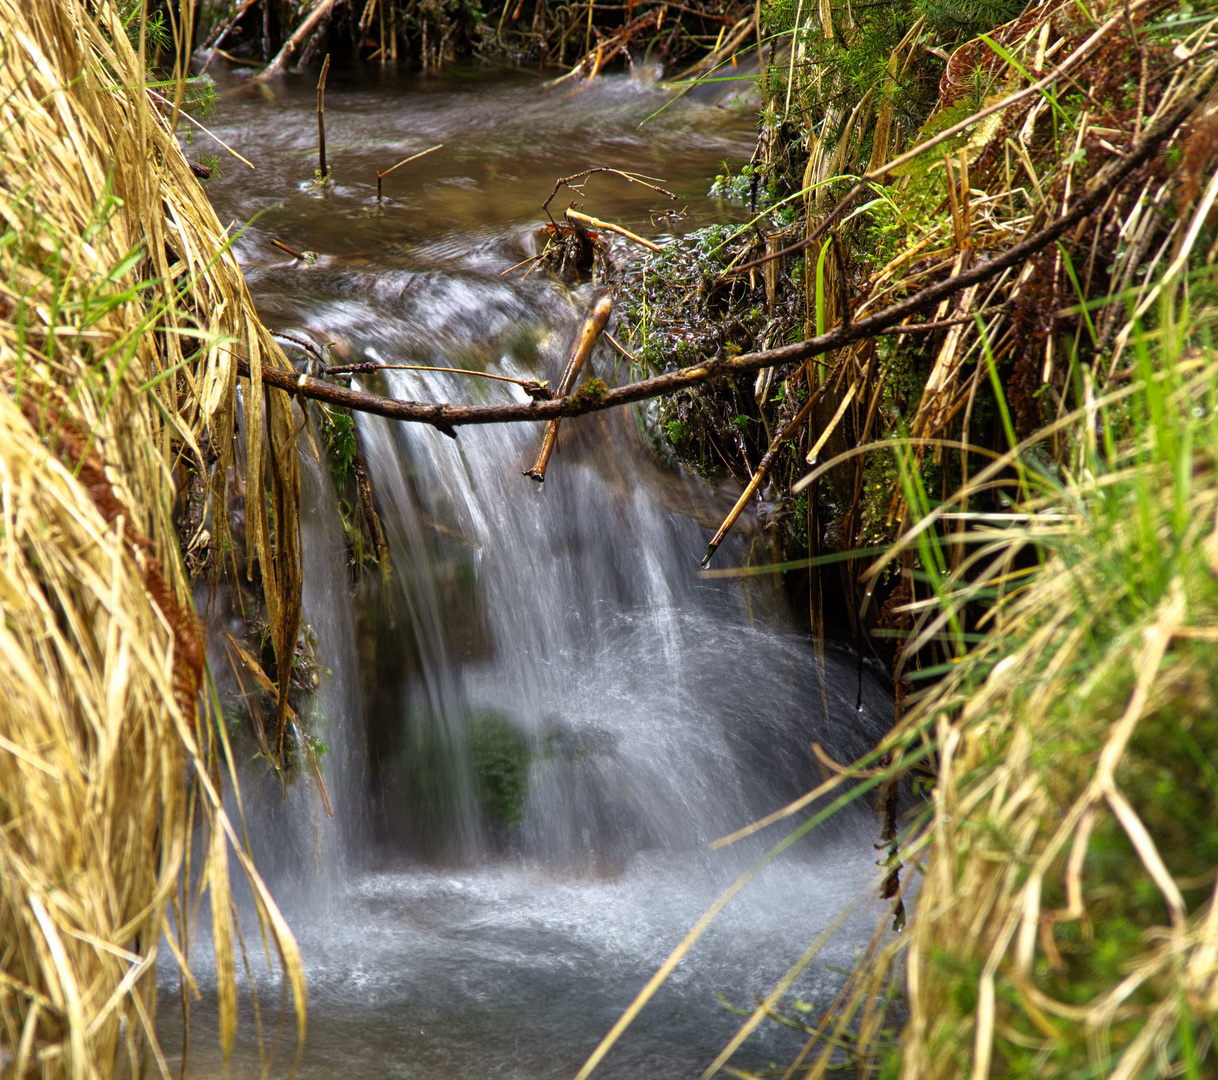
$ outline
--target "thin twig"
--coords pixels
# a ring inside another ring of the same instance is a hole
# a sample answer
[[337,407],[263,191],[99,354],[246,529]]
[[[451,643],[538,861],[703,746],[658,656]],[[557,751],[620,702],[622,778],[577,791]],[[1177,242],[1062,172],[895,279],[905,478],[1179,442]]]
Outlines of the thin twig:
[[277,239],[272,238],[271,243],[278,248],[291,255],[295,258],[301,261],[307,261],[306,256],[302,253],[295,250]]
[[324,358],[319,350],[311,343],[291,335],[281,332],[275,331],[271,331],[272,336],[292,343],[312,354],[317,360],[320,366],[320,371],[326,372],[325,362]]
[[886,335],[927,333],[960,325],[975,323],[978,317],[1007,312],[1011,310],[1011,304],[1002,304],[994,307],[956,318],[913,324],[900,325],[881,332]]
[[[327,376],[333,376],[343,374],[360,374],[388,370],[426,371],[465,375],[512,383],[521,387],[532,397],[537,400],[549,400],[552,396],[548,388],[548,380],[539,380],[511,377],[469,369],[457,369],[440,366],[390,364],[375,362],[366,362],[357,364],[326,366],[321,374]],[[281,338],[288,335],[276,334]],[[289,336],[288,340],[297,341]]]
[[212,33],[201,49],[208,53],[207,59],[198,73],[200,76],[205,74],[212,60],[217,53],[226,56],[219,48],[228,34],[236,23],[257,0],[245,0],[228,21],[222,24]]
[[583,186],[576,183],[581,178],[585,180],[595,173],[608,173],[617,175],[623,178],[629,183],[637,183],[664,195],[675,201],[677,195],[658,185],[659,178],[650,177],[609,167],[592,167],[582,172],[558,179],[552,191],[542,205],[542,209],[548,214],[548,207],[561,188],[566,186],[583,195]]
[[[178,114],[206,134],[237,159],[251,168],[256,168],[253,164],[198,121],[182,110],[178,110]],[[166,106],[173,107],[173,103],[148,87],[147,92],[149,96]]]
[[622,356],[636,366],[641,366],[641,362],[628,350],[611,334],[606,330],[602,332],[602,336],[607,343]]
[[822,386],[810,394],[807,400],[795,416],[773,440],[754,472],[750,481],[710,542],[700,565],[705,568],[753,495],[760,487],[773,461],[784,444],[794,436],[815,407],[830,383],[826,381]]
[[544,258],[549,249],[549,245],[547,245],[547,249],[540,254],[528,257],[500,273],[500,277],[505,276],[525,265],[532,262],[535,262]]
[[379,201],[382,196],[382,179],[387,176],[402,166],[418,159],[442,148],[444,144],[438,144],[427,149],[410,156],[400,161],[385,171],[377,173],[377,196]]

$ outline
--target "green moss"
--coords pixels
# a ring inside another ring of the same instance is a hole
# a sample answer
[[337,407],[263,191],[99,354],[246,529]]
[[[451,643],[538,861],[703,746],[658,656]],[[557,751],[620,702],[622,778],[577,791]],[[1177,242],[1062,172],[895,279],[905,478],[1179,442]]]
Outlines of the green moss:
[[687,444],[690,436],[688,426],[684,421],[674,419],[667,422],[664,426],[664,432],[670,444],[679,451]]
[[572,404],[576,409],[583,410],[590,409],[601,402],[604,398],[608,389],[605,383],[600,378],[592,378],[578,388],[572,396]]
[[528,793],[528,771],[532,756],[531,744],[526,734],[513,721],[499,713],[487,711],[473,714],[468,720],[472,762],[484,807],[492,818],[508,827],[518,825],[524,818],[524,803]]
[[321,433],[326,445],[326,461],[329,467],[337,490],[342,491],[356,457],[357,448],[352,417],[344,412],[328,411],[323,414],[321,425]]

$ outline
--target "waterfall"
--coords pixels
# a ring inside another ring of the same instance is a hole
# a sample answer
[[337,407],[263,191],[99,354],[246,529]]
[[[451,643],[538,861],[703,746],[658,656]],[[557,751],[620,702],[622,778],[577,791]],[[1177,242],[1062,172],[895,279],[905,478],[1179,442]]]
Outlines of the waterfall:
[[[802,794],[820,778],[809,742],[846,761],[870,749],[890,719],[892,705],[882,684],[846,650],[828,646],[822,671],[809,637],[764,590],[697,574],[707,537],[735,497],[663,464],[639,409],[565,420],[544,485],[525,478],[541,437],[540,424],[461,428],[455,440],[429,428],[358,415],[356,424],[390,557],[352,586],[333,487],[302,436],[305,617],[324,669],[309,721],[330,746],[322,764],[335,818],[327,820],[308,776],[287,790],[259,781],[247,791],[247,812],[261,823],[253,847],[300,940],[310,979],[310,1034],[300,1076],[568,1078],[681,936],[783,830],[719,851],[710,842]],[[380,138],[377,160],[445,132],[458,143],[456,164],[430,154],[419,189],[448,200],[449,219],[419,223],[399,204],[377,208],[357,184],[340,181],[329,196],[292,195],[243,236],[238,247],[261,312],[275,325],[341,358],[555,380],[595,288],[501,272],[536,250],[533,214],[486,194],[516,190],[527,169],[552,178],[574,169],[544,147],[571,144],[651,173],[665,154],[698,192],[735,135],[731,116],[689,101],[665,112],[644,138],[636,126],[657,104],[656,92],[629,80],[603,79],[580,95],[560,100],[525,83],[402,90],[410,108],[391,112],[368,89],[336,87],[326,106],[349,124],[355,150]],[[862,809],[834,820],[792,849],[727,909],[601,1067],[600,1076],[678,1077],[700,1072],[739,1022],[715,998],[748,1008],[859,891],[875,890],[874,819]],[[520,398],[511,385],[445,371],[389,370],[363,377],[362,388],[416,400],[491,401]],[[791,988],[791,997],[823,1008],[875,921],[863,908]],[[283,133],[271,105],[246,97],[220,132],[262,147],[273,168],[285,168],[307,139]],[[222,179],[216,195],[247,218],[272,192],[265,174]],[[741,1062],[779,1060],[795,1035],[767,1028],[752,1038]],[[311,266],[288,263],[270,249],[268,237],[285,230],[297,245],[330,253]],[[260,1061],[247,1008],[231,1075],[259,1076]],[[220,1068],[206,1039],[193,1038],[190,1076]],[[205,995],[195,1014],[203,1030],[214,1011],[203,954],[194,970]],[[608,383],[628,375],[603,345],[591,365]],[[644,219],[651,194],[629,193],[617,210]],[[275,973],[251,968],[263,1001],[276,999]],[[742,540],[729,538],[719,558],[742,561]],[[163,1008],[162,1031],[173,1050],[174,1013]]]
[[[469,858],[497,845],[546,863],[618,864],[643,847],[696,847],[799,794],[817,779],[808,743],[814,737],[844,761],[869,749],[887,716],[883,696],[869,680],[863,714],[855,709],[857,673],[852,663],[830,653],[824,693],[808,641],[780,627],[751,626],[739,584],[701,581],[694,572],[705,532],[678,508],[707,495],[692,478],[669,477],[657,485],[658,467],[633,417],[585,416],[565,422],[547,480],[539,486],[520,475],[536,452],[540,425],[462,429],[455,441],[429,428],[361,417],[360,428],[390,547],[402,633],[391,647],[410,656],[398,714],[390,720],[397,751],[381,785],[390,792],[411,787],[411,753],[424,763],[429,782],[446,775],[447,790],[428,789],[431,809],[456,822],[447,840],[449,856]],[[474,342],[495,342],[496,372],[525,379],[559,371],[587,292],[566,298],[553,291],[527,297],[510,285],[472,278],[459,288],[415,290],[420,309],[376,312],[377,334],[360,355],[436,367],[472,353]],[[470,763],[437,770],[437,755],[464,755],[491,715],[519,730],[531,749],[527,792],[520,827],[507,831],[469,805],[478,783]],[[391,371],[384,389],[406,400],[445,400],[469,393],[469,380],[436,372]],[[396,806],[390,796],[383,828],[392,837],[417,828],[430,809],[418,798]],[[612,378],[615,361],[605,348],[592,361],[599,374]],[[494,383],[480,392],[495,399],[514,393]],[[470,339],[451,341],[458,326]]]

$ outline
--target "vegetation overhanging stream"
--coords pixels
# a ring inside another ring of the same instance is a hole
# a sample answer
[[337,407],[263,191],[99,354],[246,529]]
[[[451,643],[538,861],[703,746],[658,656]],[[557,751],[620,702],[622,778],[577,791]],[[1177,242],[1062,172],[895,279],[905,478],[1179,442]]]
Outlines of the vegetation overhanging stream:
[[[263,1075],[276,1061],[305,1075],[662,1075],[1099,1076],[1210,1075],[1215,1057],[1215,565],[1213,268],[1218,252],[1218,12],[1180,3],[898,4],[512,4],[250,0],[213,4],[1,0],[0,466],[3,470],[0,780],[0,1074],[86,1077],[167,1072]],[[295,1018],[295,1062],[279,1043],[286,1018]],[[246,948],[256,922],[268,963]],[[515,64],[491,77],[470,60]],[[186,1035],[215,1024],[219,1045]]]

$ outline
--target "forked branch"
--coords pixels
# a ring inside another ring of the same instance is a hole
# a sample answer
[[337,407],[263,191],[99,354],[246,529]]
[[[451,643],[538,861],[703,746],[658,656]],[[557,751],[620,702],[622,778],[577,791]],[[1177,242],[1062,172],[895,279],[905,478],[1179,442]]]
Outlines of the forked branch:
[[548,207],[563,185],[582,195],[585,181],[594,173],[610,173],[621,177],[629,183],[637,183],[666,196],[672,200],[676,200],[676,195],[654,182],[657,178],[643,176],[639,174],[608,167],[594,167],[557,180],[552,191],[542,205],[542,209],[549,215]]

